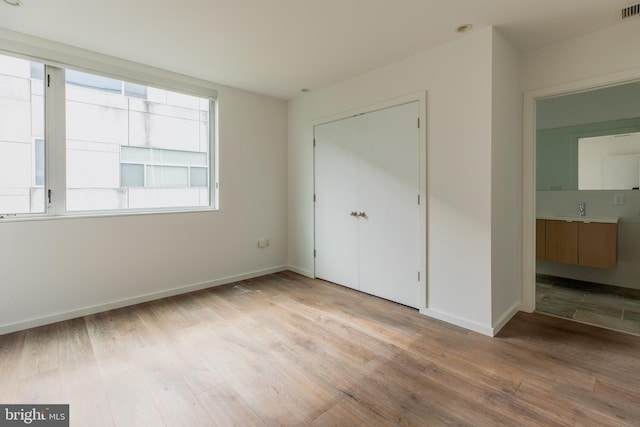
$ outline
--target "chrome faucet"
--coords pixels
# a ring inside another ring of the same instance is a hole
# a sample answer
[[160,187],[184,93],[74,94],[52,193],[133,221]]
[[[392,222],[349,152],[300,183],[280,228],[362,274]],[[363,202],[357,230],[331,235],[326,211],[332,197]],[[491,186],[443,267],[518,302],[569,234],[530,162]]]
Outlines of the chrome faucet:
[[586,212],[585,203],[586,202],[579,202],[579,215],[582,217],[584,217]]

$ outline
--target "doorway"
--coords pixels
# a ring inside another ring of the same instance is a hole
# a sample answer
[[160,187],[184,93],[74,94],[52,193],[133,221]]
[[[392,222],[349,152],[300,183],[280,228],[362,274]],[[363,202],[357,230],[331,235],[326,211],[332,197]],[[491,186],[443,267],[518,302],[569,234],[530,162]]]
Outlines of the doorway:
[[[523,243],[523,308],[528,311],[537,310],[548,314],[640,334],[640,293],[637,278],[640,273],[640,247],[635,242],[640,235],[640,222],[637,218],[640,205],[639,178],[630,176],[640,155],[625,148],[619,152],[617,147],[623,147],[622,139],[640,130],[640,72],[631,73],[532,92],[525,95]],[[617,223],[615,265],[605,268],[579,266],[578,258],[568,261],[548,260],[537,243],[541,239],[540,218],[555,221],[586,223],[610,220]],[[586,146],[614,138],[618,145],[605,148],[599,144],[597,151],[600,158],[595,161],[592,152],[587,153]],[[584,141],[584,153],[579,153],[580,141]],[[604,181],[603,187],[594,186],[594,181]],[[612,164],[620,165],[614,170],[606,168]],[[621,165],[628,169],[629,174],[621,172]],[[609,170],[616,173],[603,178]],[[585,165],[579,165],[581,157]]]

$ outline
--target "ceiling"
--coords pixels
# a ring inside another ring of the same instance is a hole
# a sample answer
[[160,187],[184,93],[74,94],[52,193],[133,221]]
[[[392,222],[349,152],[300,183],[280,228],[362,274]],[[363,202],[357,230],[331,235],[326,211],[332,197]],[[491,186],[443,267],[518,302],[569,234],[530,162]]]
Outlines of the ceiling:
[[[496,26],[518,51],[525,51],[617,24],[619,9],[634,1],[614,0],[173,0],[22,0],[23,6],[14,7],[0,1],[0,28],[28,34],[219,83],[285,99],[299,95],[302,88],[316,90],[473,32],[491,25]],[[454,31],[460,24],[474,24],[470,33],[459,34]]]

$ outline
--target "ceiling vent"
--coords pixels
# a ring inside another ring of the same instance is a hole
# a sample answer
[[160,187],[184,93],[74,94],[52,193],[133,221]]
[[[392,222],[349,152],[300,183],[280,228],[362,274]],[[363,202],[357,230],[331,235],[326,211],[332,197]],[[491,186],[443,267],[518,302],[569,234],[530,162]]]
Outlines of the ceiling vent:
[[633,17],[638,16],[640,15],[640,3],[639,3],[625,7],[621,9],[621,19],[625,19]]

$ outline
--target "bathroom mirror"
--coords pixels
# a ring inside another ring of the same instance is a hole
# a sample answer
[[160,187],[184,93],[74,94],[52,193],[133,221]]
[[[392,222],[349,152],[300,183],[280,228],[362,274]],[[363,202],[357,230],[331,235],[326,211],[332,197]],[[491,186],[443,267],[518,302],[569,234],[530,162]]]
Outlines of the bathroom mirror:
[[602,136],[598,137],[586,137],[578,139],[578,190],[603,190],[636,189],[640,188],[640,132],[632,133]]
[[590,189],[629,190],[640,185],[640,119],[640,81],[593,90],[548,98],[536,101],[536,190],[575,190]]

